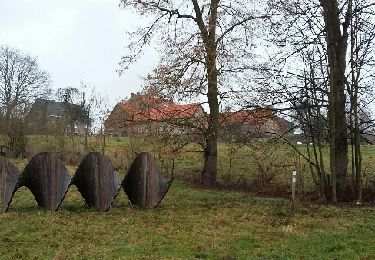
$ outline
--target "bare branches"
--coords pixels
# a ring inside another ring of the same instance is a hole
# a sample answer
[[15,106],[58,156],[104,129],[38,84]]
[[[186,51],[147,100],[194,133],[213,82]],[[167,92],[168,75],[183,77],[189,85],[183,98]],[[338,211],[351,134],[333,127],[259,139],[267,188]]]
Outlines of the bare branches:
[[252,20],[261,19],[269,19],[270,17],[270,15],[263,15],[261,16],[250,16],[243,19],[231,25],[231,26],[224,30],[224,32],[217,38],[216,43],[217,44],[223,40],[223,38],[227,36],[227,34],[231,33],[236,27],[243,25],[248,22]]
[[202,36],[204,42],[205,42],[206,45],[208,40],[208,35],[209,35],[204,22],[202,12],[197,1],[198,0],[191,0],[193,4],[194,7],[194,11],[196,15],[196,23],[198,26]]
[[23,117],[25,113],[24,109],[36,98],[42,96],[47,93],[50,82],[49,75],[40,69],[35,58],[22,54],[20,51],[4,46],[0,48],[0,112],[5,118],[16,117]]

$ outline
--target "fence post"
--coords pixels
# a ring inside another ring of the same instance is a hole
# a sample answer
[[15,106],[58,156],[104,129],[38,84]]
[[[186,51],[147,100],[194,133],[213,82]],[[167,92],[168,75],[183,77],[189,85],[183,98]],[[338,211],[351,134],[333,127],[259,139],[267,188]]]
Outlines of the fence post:
[[295,202],[296,188],[297,175],[297,171],[295,169],[292,173],[292,201]]

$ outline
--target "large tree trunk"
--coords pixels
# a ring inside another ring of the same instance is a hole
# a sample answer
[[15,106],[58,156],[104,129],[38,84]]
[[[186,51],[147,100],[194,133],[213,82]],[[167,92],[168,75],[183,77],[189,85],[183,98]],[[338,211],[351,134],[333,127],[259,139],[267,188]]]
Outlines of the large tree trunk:
[[[206,140],[204,151],[204,166],[202,174],[203,178],[203,182],[204,186],[212,187],[215,186],[216,181],[217,169],[217,141],[219,125],[219,109],[218,94],[217,79],[216,56],[216,48],[214,48],[208,52],[207,63],[208,89],[207,95],[210,112],[209,118],[208,127],[205,140]],[[215,45],[214,41],[212,45]]]
[[332,201],[344,200],[347,183],[347,166],[348,160],[347,155],[348,151],[347,144],[347,138],[346,107],[345,80],[346,58],[348,36],[347,31],[348,25],[346,20],[343,26],[343,33],[341,33],[339,13],[338,5],[336,0],[322,0],[321,2],[324,12],[324,16],[326,35],[326,41],[327,45],[330,74],[330,83],[329,106],[331,136],[330,141],[330,159],[332,183]]
[[204,44],[206,52],[205,60],[206,64],[208,88],[207,89],[207,96],[210,113],[208,120],[208,127],[205,136],[204,159],[204,166],[202,172],[203,182],[204,186],[210,187],[214,187],[216,182],[217,168],[217,141],[219,125],[218,77],[217,62],[217,54],[216,31],[218,12],[217,14],[219,0],[211,0],[210,9],[210,14],[208,27],[205,26],[203,19],[202,13],[197,0],[192,0],[196,16],[196,22],[200,30]]
[[204,167],[202,173],[203,181],[203,185],[207,187],[214,187],[216,183],[217,165],[217,140],[206,140],[206,145],[204,149]]

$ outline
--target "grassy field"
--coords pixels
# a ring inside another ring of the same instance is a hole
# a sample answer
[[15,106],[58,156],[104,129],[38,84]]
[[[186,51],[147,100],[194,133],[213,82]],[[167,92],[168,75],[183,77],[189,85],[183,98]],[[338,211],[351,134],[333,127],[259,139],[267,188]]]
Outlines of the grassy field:
[[[219,142],[218,147],[218,169],[217,182],[219,187],[279,195],[290,192],[291,173],[294,169],[298,171],[298,183],[297,187],[299,195],[310,194],[316,191],[308,163],[293,149],[285,143],[268,143],[255,141],[247,145],[234,144]],[[177,150],[181,143],[173,141],[166,143],[149,139],[122,137],[106,137],[104,149],[105,153],[110,159],[116,171],[121,174],[125,174],[135,157],[136,153],[143,151],[151,152],[157,160],[163,175],[169,178],[172,173],[179,179],[190,183],[199,184],[201,180],[201,170],[203,166],[202,147],[194,143],[190,143]],[[88,151],[103,151],[103,138],[99,136],[92,136],[88,138],[88,147],[84,149],[84,138],[79,136],[66,137],[52,136],[27,136],[28,141],[25,156],[29,159],[39,152],[46,151],[55,152],[63,159],[65,164],[73,171]],[[363,179],[364,190],[375,190],[375,145],[362,145],[362,151],[363,161],[362,165]],[[329,148],[325,147],[324,151],[325,170],[329,173]],[[23,168],[28,159],[14,159],[13,161],[19,169]],[[296,145],[297,149],[306,155],[306,145]],[[349,162],[348,178],[351,182],[351,166]],[[375,198],[375,194],[365,198],[367,200]]]
[[[364,207],[321,205],[299,202],[294,205],[286,198],[257,197],[248,192],[231,192],[227,190],[207,190],[193,187],[176,180],[159,207],[152,210],[142,210],[130,205],[123,191],[119,193],[110,211],[105,213],[87,208],[75,186],[71,186],[58,212],[48,212],[38,207],[30,191],[22,187],[15,195],[8,213],[0,214],[0,259],[116,259],[120,258],[135,259],[290,259],[375,259],[375,208],[368,206]],[[252,181],[267,176],[267,171],[277,170],[273,181],[284,187],[284,192],[288,195],[290,171],[299,166],[301,172],[305,171],[304,184],[308,183],[308,170],[293,151],[283,144],[269,147],[241,147],[220,143],[219,148],[219,177],[221,182],[237,182],[242,178],[251,185],[257,185]],[[150,150],[158,160],[164,174],[169,174],[171,159],[175,158],[176,174],[193,179],[198,176],[202,163],[199,145],[190,144],[177,153],[171,152],[171,146],[166,147],[159,144],[151,144],[144,140],[131,140],[124,138],[111,138],[107,140],[106,152],[122,178],[136,151]],[[65,162],[72,175],[78,163],[85,153],[82,149],[82,139],[76,138],[73,149],[68,139],[64,148],[71,158],[65,157]],[[58,147],[52,138],[34,137],[29,142],[28,152],[30,156],[43,150],[59,152]],[[375,150],[374,146],[363,146],[365,180],[373,180],[374,174]],[[100,141],[92,137],[90,141],[91,150],[101,150]],[[21,171],[25,165],[27,159],[12,160]]]
[[58,212],[48,212],[36,206],[33,197],[29,191],[23,188],[16,193],[8,213],[0,215],[0,259],[112,259],[116,258],[139,259],[191,259],[195,258],[222,259],[367,259],[375,259],[375,208],[354,208],[297,204],[293,206],[288,200],[275,198],[257,198],[241,192],[215,191],[191,188],[180,182],[175,182],[158,208],[151,210],[141,210],[128,204],[125,194],[121,191],[110,211],[105,213],[86,208],[77,190],[72,186]]
[[[218,184],[223,187],[236,187],[248,190],[256,187],[260,190],[267,189],[268,186],[276,185],[280,189],[287,190],[290,184],[290,178],[293,170],[297,170],[299,177],[299,187],[301,192],[314,190],[309,166],[300,155],[285,143],[273,143],[255,142],[248,145],[218,143]],[[181,179],[196,183],[200,178],[200,173],[203,166],[202,147],[192,142],[181,149],[177,149],[181,143],[177,142],[162,143],[148,139],[116,137],[106,137],[105,153],[111,160],[116,170],[122,173],[126,172],[136,153],[143,151],[151,152],[158,161],[162,172],[168,175],[172,170],[172,165],[174,164],[174,174]],[[65,164],[76,167],[86,153],[83,146],[83,138],[78,136],[65,138],[63,142],[59,139],[52,136],[30,136],[26,153],[28,158],[42,151],[49,151],[63,153]],[[362,145],[364,186],[373,185],[375,188],[375,146],[369,145]],[[89,137],[88,147],[90,151],[101,151],[103,140],[98,136]],[[329,148],[325,147],[324,152],[325,169],[329,172]],[[306,145],[298,145],[297,149],[306,154]],[[351,164],[349,163],[349,174],[351,171]],[[22,166],[22,162],[14,161]]]

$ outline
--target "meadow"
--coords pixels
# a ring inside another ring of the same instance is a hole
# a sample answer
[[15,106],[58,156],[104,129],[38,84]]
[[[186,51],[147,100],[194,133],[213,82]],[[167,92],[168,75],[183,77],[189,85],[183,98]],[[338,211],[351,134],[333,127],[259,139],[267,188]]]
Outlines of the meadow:
[[55,212],[48,212],[36,206],[31,193],[23,188],[17,192],[8,213],[0,215],[0,259],[120,259],[194,259],[299,259],[303,258],[334,259],[371,259],[375,257],[374,237],[375,225],[375,209],[371,207],[361,207],[335,206],[297,203],[293,205],[289,200],[278,198],[267,198],[255,197],[246,193],[198,189],[176,181],[160,205],[156,209],[142,210],[129,204],[123,191],[120,192],[109,212],[100,212],[87,208],[77,190],[72,186],[59,210]]
[[[8,212],[0,215],[0,259],[189,259],[375,259],[375,253],[375,210],[370,202],[360,207],[351,204],[341,205],[324,205],[298,200],[294,204],[290,200],[289,175],[291,170],[299,165],[303,169],[301,159],[283,144],[263,149],[259,156],[251,147],[233,147],[222,143],[219,147],[219,182],[231,181],[238,184],[238,189],[229,189],[224,185],[213,190],[204,189],[196,183],[201,165],[201,158],[198,145],[190,144],[178,152],[171,153],[172,145],[166,146],[150,143],[146,140],[131,140],[124,138],[111,138],[106,141],[106,153],[113,162],[119,176],[123,178],[134,153],[139,149],[151,150],[157,158],[164,174],[168,177],[173,173],[178,177],[157,209],[143,210],[129,204],[125,193],[121,190],[109,212],[100,212],[86,207],[84,201],[75,187],[71,186],[58,212],[49,212],[37,206],[30,191],[23,187],[16,192]],[[80,151],[82,142],[77,139],[74,150],[70,150],[64,159],[72,175],[82,155],[74,154]],[[33,137],[28,148],[29,156],[41,149],[56,149],[42,137]],[[256,193],[243,187],[244,183],[250,186],[267,177],[267,169],[278,170],[272,180],[255,189],[265,191]],[[371,165],[375,151],[371,146],[364,146],[364,163],[371,174]],[[275,186],[283,189],[284,197],[271,197],[266,188]],[[12,161],[22,170],[28,159],[16,159]],[[100,145],[94,146],[98,140],[91,139],[91,149],[101,149]],[[267,162],[263,164],[258,163],[265,154],[269,155]],[[308,187],[308,173],[306,172],[304,190]],[[174,158],[174,169],[170,158]],[[69,151],[69,145],[65,145],[65,149]],[[301,186],[299,192],[303,191]]]
[[[203,166],[203,158],[202,147],[196,143],[190,143],[179,140],[160,140],[125,137],[106,137],[105,142],[101,136],[90,136],[85,150],[84,143],[84,138],[79,136],[68,137],[40,136],[29,136],[26,151],[26,159],[12,160],[22,169],[28,160],[37,153],[43,151],[49,151],[57,153],[64,161],[67,166],[73,171],[88,151],[104,152],[110,159],[115,169],[121,174],[125,174],[138,152],[145,151],[151,152],[158,161],[162,174],[169,178],[173,175],[178,179],[199,186],[201,181],[201,170]],[[265,142],[261,140],[255,140],[247,144],[220,142],[218,146],[218,165],[217,186],[223,188],[255,192],[261,194],[273,194],[279,196],[285,196],[290,193],[291,175],[295,169],[298,176],[297,181],[297,195],[302,197],[316,192],[310,167],[306,160],[288,144],[280,142]],[[363,145],[361,149],[363,158],[362,167],[364,189],[375,190],[375,145]],[[325,169],[329,173],[329,149],[327,145],[323,150]],[[305,145],[296,145],[295,148],[305,155],[307,154]],[[348,169],[349,174],[348,178],[351,182],[351,166],[349,162]],[[368,199],[373,199],[371,194]],[[349,159],[351,154],[349,149]]]

